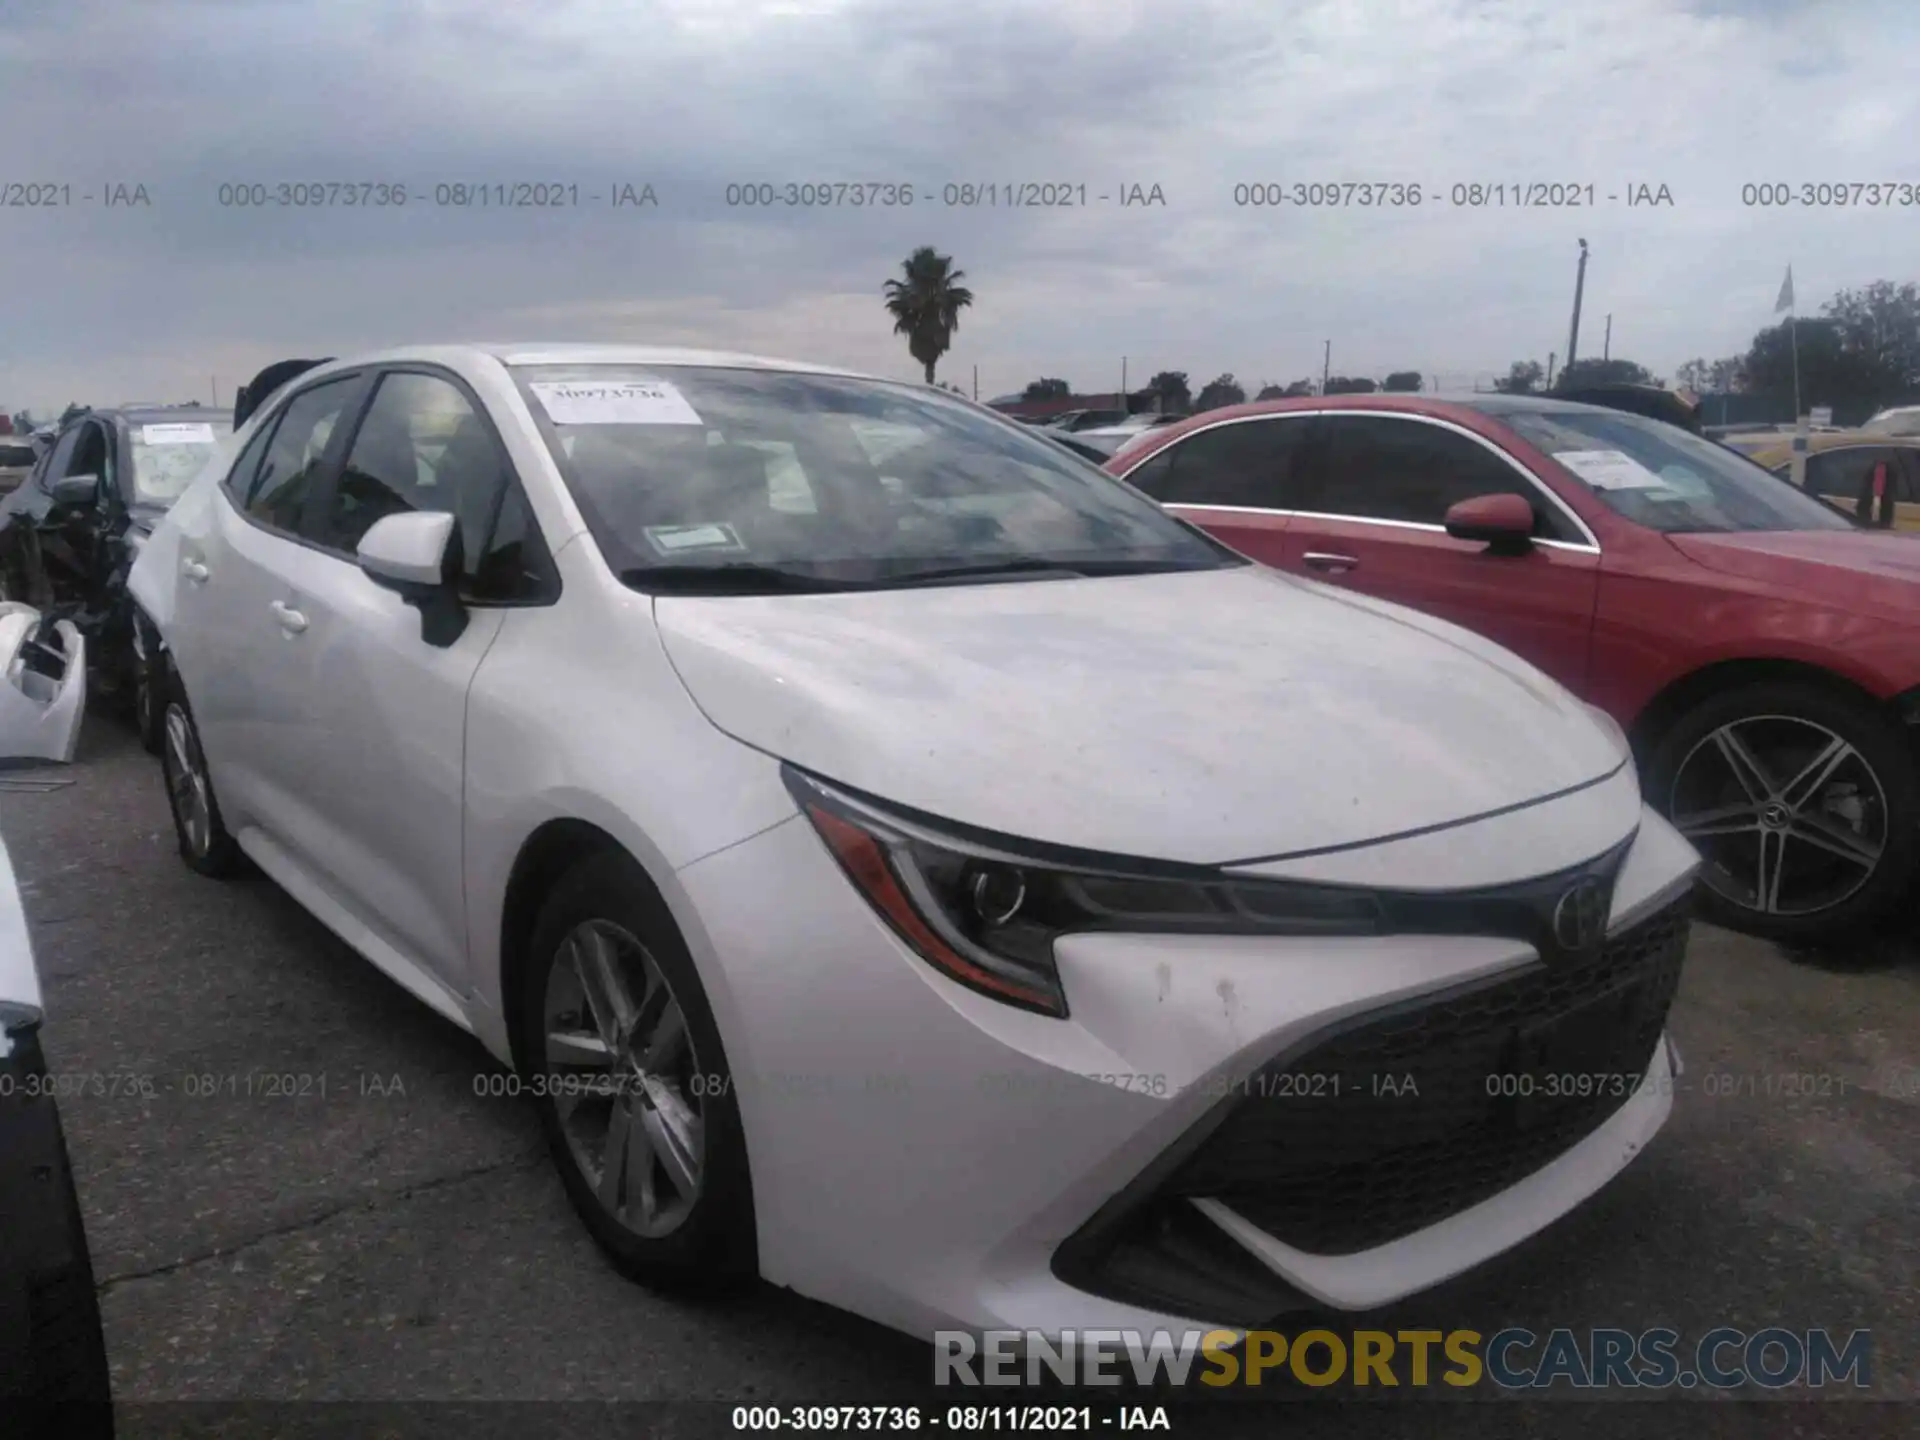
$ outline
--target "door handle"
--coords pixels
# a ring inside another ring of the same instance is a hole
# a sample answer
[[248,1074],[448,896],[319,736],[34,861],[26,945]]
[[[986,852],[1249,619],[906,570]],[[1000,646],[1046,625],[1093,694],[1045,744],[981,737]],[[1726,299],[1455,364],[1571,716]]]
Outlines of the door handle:
[[296,635],[308,628],[308,620],[302,613],[277,600],[271,603],[270,608],[283,631],[290,635]]
[[1356,568],[1359,562],[1357,558],[1346,555],[1322,552],[1306,552],[1302,557],[1303,563],[1309,568],[1317,571],[1337,573]]
[[203,583],[210,578],[210,570],[206,565],[197,560],[189,558],[183,561],[181,567],[182,574],[189,580],[197,584]]

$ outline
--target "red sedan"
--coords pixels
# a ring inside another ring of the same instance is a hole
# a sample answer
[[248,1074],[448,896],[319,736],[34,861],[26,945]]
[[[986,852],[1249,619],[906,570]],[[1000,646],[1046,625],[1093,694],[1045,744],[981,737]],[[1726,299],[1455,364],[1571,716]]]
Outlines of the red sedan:
[[1616,719],[1634,740],[1647,795],[1704,854],[1704,908],[1723,923],[1789,941],[1842,938],[1881,923],[1905,900],[1920,854],[1920,544],[1911,536],[1872,531],[1725,448],[1655,420],[1549,398],[1490,395],[1447,400],[1398,395],[1313,398],[1230,406],[1151,433],[1107,462],[1107,469],[1250,557],[1303,577],[1405,604],[1499,641]]

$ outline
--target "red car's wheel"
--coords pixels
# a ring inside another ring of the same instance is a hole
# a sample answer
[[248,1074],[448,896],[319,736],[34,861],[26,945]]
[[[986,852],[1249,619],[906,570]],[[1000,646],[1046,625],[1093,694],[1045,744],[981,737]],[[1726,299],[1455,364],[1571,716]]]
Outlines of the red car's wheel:
[[1868,703],[1805,684],[1771,682],[1744,686],[1703,702],[1681,716],[1657,744],[1647,767],[1649,796],[1703,855],[1702,902],[1708,916],[1728,926],[1784,942],[1854,938],[1887,920],[1904,902],[1916,863],[1920,792],[1912,750],[1900,728]]

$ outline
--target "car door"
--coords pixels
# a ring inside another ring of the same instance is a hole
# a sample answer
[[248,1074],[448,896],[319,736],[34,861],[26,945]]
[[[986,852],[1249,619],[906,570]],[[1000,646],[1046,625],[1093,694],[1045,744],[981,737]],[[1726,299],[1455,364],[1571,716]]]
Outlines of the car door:
[[[1598,588],[1600,552],[1591,534],[1548,490],[1494,443],[1448,421],[1413,414],[1355,411],[1322,415],[1308,465],[1300,467],[1293,494],[1294,515],[1284,537],[1284,569],[1400,603],[1454,622],[1506,646],[1579,693],[1585,687]],[[1454,539],[1444,529],[1445,512],[1460,500],[1493,493],[1519,493],[1535,508],[1535,543],[1521,554],[1501,553],[1482,543]]]
[[1855,516],[1863,525],[1872,528],[1891,528],[1896,519],[1896,505],[1904,477],[1902,457],[1895,447],[1883,445],[1849,445],[1824,449],[1806,457],[1804,483],[1807,492]]
[[246,443],[216,498],[180,529],[174,609],[166,641],[194,714],[227,827],[249,851],[263,838],[282,846],[306,828],[303,737],[308,725],[298,646],[306,621],[293,605],[297,576],[319,558],[302,534],[327,464],[337,462],[354,402],[366,389],[363,375],[337,376],[292,394]]
[[1197,430],[1164,447],[1123,475],[1125,479],[1165,507],[1252,558],[1273,566],[1284,562],[1283,539],[1289,523],[1287,489],[1312,432],[1312,416],[1282,414],[1235,419]]
[[[462,854],[464,760],[467,693],[509,607],[551,598],[543,579],[552,573],[511,463],[481,400],[453,374],[430,367],[393,367],[380,372],[339,470],[327,487],[312,534],[314,547],[289,600],[308,624],[297,644],[296,678],[305,717],[302,746],[305,773],[297,860],[345,909],[406,960],[458,995],[468,990]],[[450,644],[424,640],[421,612],[359,569],[355,547],[379,518],[414,511],[445,511],[456,515],[466,627]]]

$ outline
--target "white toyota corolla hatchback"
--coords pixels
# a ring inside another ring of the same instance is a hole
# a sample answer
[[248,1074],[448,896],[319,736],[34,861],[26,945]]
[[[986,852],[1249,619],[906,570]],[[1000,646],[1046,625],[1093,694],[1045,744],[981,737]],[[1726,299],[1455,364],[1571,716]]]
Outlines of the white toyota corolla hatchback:
[[1678,1064],[1663,1032],[1684,955],[1693,850],[1643,803],[1621,733],[1526,663],[1457,627],[1252,565],[1046,439],[937,390],[757,358],[629,347],[416,348],[317,365],[283,386],[234,437],[231,467],[200,478],[146,545],[131,581],[168,654],[164,771],[186,863],[217,876],[250,859],[373,963],[515,1068],[586,1227],[623,1269],[650,1282],[717,1282],[755,1274],[906,1330],[1257,1325],[1301,1308],[1368,1308],[1435,1284],[1519,1242],[1605,1184],[1663,1125]]

